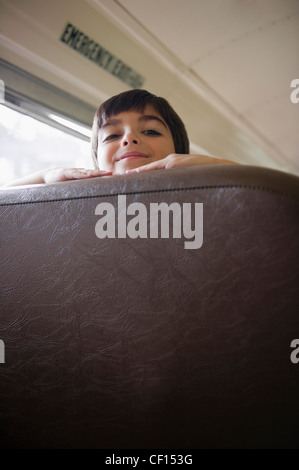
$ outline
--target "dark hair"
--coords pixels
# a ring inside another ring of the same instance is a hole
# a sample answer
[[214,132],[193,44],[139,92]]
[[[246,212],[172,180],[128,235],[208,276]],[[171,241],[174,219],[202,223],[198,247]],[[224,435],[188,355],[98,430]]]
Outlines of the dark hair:
[[126,111],[133,110],[143,112],[147,105],[152,105],[159,115],[164,119],[170,130],[173,138],[176,153],[181,154],[189,154],[189,141],[186,129],[182,120],[170,105],[166,99],[157,96],[145,90],[135,89],[118,94],[105,101],[98,109],[95,114],[92,129],[91,146],[92,158],[96,167],[98,167],[97,153],[98,147],[98,132],[102,125],[112,116]]

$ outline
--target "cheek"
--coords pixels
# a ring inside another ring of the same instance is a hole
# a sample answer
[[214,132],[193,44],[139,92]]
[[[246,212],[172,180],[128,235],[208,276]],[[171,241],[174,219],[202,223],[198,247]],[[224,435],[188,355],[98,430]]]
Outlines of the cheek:
[[171,154],[174,154],[175,152],[175,147],[173,142],[172,140],[165,143],[164,150],[164,152],[166,155],[167,156]]
[[165,146],[167,154],[174,154],[175,152],[175,147],[174,142],[172,136],[168,136],[167,142],[165,142]]
[[171,143],[170,150],[169,154],[173,154],[176,153],[175,148],[174,142],[172,141]]
[[99,147],[98,150],[98,161],[99,169],[102,170],[110,171],[112,166],[111,161],[112,163],[112,156],[111,156],[108,148]]
[[154,146],[155,154],[156,158],[160,159],[164,158],[169,155],[175,153],[175,148],[174,144],[172,140],[166,140],[162,142],[160,141],[159,143],[158,141],[153,144]]

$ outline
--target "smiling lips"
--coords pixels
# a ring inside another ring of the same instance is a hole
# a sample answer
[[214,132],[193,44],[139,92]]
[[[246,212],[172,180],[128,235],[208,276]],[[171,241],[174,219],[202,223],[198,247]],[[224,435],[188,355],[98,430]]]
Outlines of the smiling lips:
[[149,158],[149,156],[143,153],[135,151],[131,151],[133,152],[128,152],[124,154],[117,159],[117,161],[120,161],[125,159],[138,158]]

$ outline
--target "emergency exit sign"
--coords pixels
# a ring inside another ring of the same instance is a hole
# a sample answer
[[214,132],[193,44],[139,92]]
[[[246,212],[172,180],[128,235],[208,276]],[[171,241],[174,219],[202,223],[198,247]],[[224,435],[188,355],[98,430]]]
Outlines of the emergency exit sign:
[[145,82],[145,78],[107,50],[71,23],[67,23],[61,36],[60,40],[65,44],[86,58],[133,88],[141,88]]

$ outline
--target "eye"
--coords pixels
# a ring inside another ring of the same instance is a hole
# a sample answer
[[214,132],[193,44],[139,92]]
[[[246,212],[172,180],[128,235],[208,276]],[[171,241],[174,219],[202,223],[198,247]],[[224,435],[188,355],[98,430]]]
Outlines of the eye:
[[112,134],[108,136],[102,141],[105,142],[110,141],[118,138],[119,136],[119,134]]
[[147,135],[157,136],[161,136],[161,133],[155,130],[151,129],[144,131],[144,134]]

